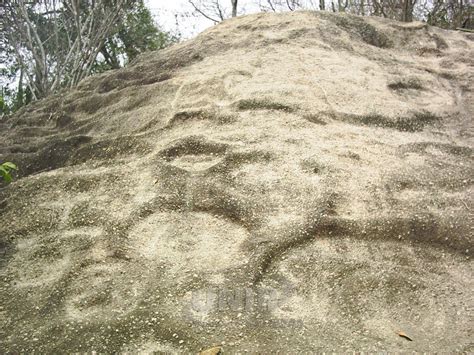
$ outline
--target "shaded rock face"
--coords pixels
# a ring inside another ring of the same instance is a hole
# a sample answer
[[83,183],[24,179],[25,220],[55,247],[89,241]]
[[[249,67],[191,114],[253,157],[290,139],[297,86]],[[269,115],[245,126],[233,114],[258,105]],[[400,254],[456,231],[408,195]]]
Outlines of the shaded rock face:
[[[220,344],[225,351],[280,352],[363,350],[473,351],[472,342],[472,181],[473,34],[443,31],[420,23],[402,24],[380,19],[297,11],[290,14],[261,14],[228,20],[191,40],[161,52],[147,54],[130,67],[87,79],[79,87],[31,105],[0,124],[5,139],[0,148],[0,161],[12,160],[22,168],[18,180],[0,190],[1,221],[0,252],[0,352],[137,351],[193,352]],[[413,341],[397,336],[403,330]]]

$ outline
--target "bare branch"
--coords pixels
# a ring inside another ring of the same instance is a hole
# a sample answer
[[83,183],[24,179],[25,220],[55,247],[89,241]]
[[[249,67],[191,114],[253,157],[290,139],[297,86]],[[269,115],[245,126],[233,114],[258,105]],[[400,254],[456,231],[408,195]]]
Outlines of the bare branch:
[[200,14],[204,17],[214,22],[214,23],[218,23],[221,21],[216,19],[209,16],[204,12],[196,5],[195,4],[193,0],[188,0],[189,3],[193,6],[194,10]]
[[287,6],[290,11],[294,11],[294,7],[291,7],[290,2],[291,1],[287,0],[286,1]]
[[214,4],[216,10],[218,15],[222,22],[223,21],[225,20],[225,17],[220,5],[219,0],[214,0],[213,4]]
[[[41,2],[41,7],[34,8],[36,2],[28,2],[24,0],[7,2],[6,11],[7,30],[6,34],[10,45],[15,51],[16,61],[25,74],[26,82],[35,99],[43,97],[63,86],[73,87],[90,73],[100,50],[126,7],[128,0],[115,0],[112,7],[109,0],[93,0],[89,2],[84,2],[80,0],[50,0]],[[39,31],[37,18],[32,16],[32,9],[34,14],[47,21],[48,31],[44,33]]]
[[276,10],[274,6],[273,5],[272,0],[267,0],[267,2],[274,13],[275,11],[276,13]]

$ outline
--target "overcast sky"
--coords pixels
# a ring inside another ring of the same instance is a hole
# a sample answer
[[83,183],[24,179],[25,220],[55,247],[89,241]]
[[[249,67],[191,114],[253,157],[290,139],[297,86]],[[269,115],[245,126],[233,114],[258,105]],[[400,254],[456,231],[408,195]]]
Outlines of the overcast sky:
[[[155,17],[158,24],[164,29],[170,31],[176,31],[176,19],[175,15],[178,15],[178,20],[179,28],[184,38],[191,38],[214,24],[212,21],[208,20],[201,16],[191,16],[194,8],[189,4],[188,0],[144,0]],[[239,11],[247,13],[258,12],[258,7],[254,4],[258,3],[258,0],[239,0]],[[230,12],[230,0],[220,0],[224,8]]]

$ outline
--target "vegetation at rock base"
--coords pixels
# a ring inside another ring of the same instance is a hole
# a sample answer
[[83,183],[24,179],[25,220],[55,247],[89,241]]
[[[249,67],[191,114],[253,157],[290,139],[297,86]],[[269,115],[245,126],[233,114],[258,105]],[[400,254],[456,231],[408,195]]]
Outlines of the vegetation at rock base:
[[0,176],[4,182],[9,183],[12,181],[11,171],[13,170],[17,170],[17,166],[14,164],[10,162],[7,162],[0,164]]

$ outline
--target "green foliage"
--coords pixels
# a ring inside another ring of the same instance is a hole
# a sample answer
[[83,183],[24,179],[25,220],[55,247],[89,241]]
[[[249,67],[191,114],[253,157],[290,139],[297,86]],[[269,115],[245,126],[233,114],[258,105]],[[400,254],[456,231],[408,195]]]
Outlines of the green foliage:
[[118,38],[122,41],[124,51],[127,56],[128,61],[130,61],[137,57],[140,53],[151,50],[155,50],[162,49],[178,39],[176,39],[167,32],[160,31],[155,25],[150,11],[144,6],[143,2],[138,2],[127,15],[125,20],[121,25],[118,32]]
[[103,60],[98,59],[94,66],[93,72],[102,72],[109,69],[117,69],[128,63],[144,52],[162,49],[179,40],[179,38],[168,32],[162,30],[155,25],[152,15],[142,1],[135,1],[128,9],[126,14],[118,25],[115,32],[105,40],[104,45],[100,52],[102,54]]
[[7,114],[11,111],[10,110],[8,103],[6,101],[7,97],[6,99],[4,92],[3,91],[3,89],[0,95],[0,115]]
[[[124,66],[145,51],[161,49],[177,41],[178,37],[158,28],[151,13],[144,4],[144,0],[125,1],[123,10],[101,40],[97,44],[98,55],[92,57],[90,64],[76,65],[77,61],[68,60],[71,44],[79,36],[74,24],[74,13],[69,5],[70,1],[63,0],[45,7],[36,6],[34,2],[25,2],[24,5],[33,28],[41,45],[41,51],[35,43],[31,44],[21,36],[17,35],[18,31],[3,31],[3,36],[7,41],[3,46],[4,52],[1,56],[4,65],[0,70],[0,116],[14,112],[34,99],[42,98],[64,87],[73,87],[82,77],[82,70],[87,74],[98,73],[111,69],[117,69]],[[93,2],[78,1],[82,22],[95,9]],[[114,1],[104,0],[102,13],[114,13],[116,5]],[[7,42],[10,37],[18,39],[17,45],[22,49],[23,60],[17,59],[14,43]],[[45,59],[38,60],[36,54],[45,52]],[[15,23],[12,19],[5,28],[13,28]],[[85,36],[82,40],[87,44],[92,40]],[[82,54],[80,58],[90,57]],[[47,68],[43,72],[42,64]]]
[[21,78],[16,89],[14,88],[4,87],[0,88],[0,116],[5,115],[11,114],[32,101],[32,95],[30,89],[24,87]]
[[12,180],[11,172],[12,170],[16,170],[18,169],[16,165],[10,162],[7,162],[0,164],[0,176],[6,183],[10,183]]

